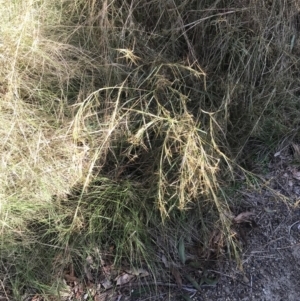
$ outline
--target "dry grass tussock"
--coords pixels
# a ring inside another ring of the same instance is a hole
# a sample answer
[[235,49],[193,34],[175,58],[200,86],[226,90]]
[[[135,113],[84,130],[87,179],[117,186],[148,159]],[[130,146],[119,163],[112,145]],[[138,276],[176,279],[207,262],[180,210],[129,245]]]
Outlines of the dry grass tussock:
[[[233,186],[250,184],[250,168],[269,158],[279,145],[298,139],[299,97],[299,63],[300,45],[297,36],[300,26],[300,13],[297,1],[167,1],[119,1],[20,0],[16,1],[0,1],[0,102],[0,135],[2,143],[0,172],[1,194],[2,273],[8,275],[4,285],[10,288],[17,298],[21,298],[21,288],[33,287],[40,292],[48,293],[55,281],[59,282],[63,268],[78,263],[78,275],[82,269],[81,260],[101,246],[112,251],[115,264],[124,264],[124,257],[133,265],[146,265],[152,269],[154,278],[165,273],[153,259],[159,251],[168,254],[170,261],[180,261],[177,248],[178,241],[200,246],[204,257],[208,248],[216,255],[229,254],[237,259],[239,247],[232,234],[230,212],[234,209]],[[258,141],[258,148],[248,147],[252,140]]]

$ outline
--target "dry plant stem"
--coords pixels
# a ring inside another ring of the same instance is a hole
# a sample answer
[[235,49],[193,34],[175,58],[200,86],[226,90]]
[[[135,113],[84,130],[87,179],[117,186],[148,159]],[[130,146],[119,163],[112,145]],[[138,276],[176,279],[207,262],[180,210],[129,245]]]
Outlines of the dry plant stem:
[[289,225],[289,231],[288,232],[290,236],[291,234],[290,235],[291,231],[291,230],[293,226],[299,223],[300,223],[300,221],[298,221],[294,222],[290,227]]
[[1,286],[6,298],[6,300],[9,300],[10,299],[6,292],[6,289],[4,285],[2,279],[0,282],[1,282]]
[[[234,238],[230,211],[239,205],[235,196],[238,190],[269,190],[272,183],[254,174],[255,166],[268,168],[298,139],[299,95],[300,44],[294,37],[299,28],[299,1],[273,1],[271,8],[267,1],[236,1],[202,0],[164,1],[128,0],[120,1],[19,0],[1,1],[0,12],[1,39],[0,44],[0,138],[1,142],[0,186],[1,257],[6,266],[1,271],[19,300],[25,287],[32,287],[48,296],[53,293],[53,279],[67,266],[73,266],[77,276],[84,275],[83,263],[88,255],[119,267],[125,264],[137,267],[146,266],[161,280],[169,278],[154,259],[159,240],[163,242],[165,251],[177,265],[178,256],[177,237],[184,237],[185,243],[201,242],[201,247],[225,253],[238,260],[240,250]],[[153,282],[177,289],[176,283]],[[293,228],[298,222],[288,227],[289,236]]]
[[291,248],[300,246],[300,243],[295,243],[297,244],[293,244],[289,246],[278,248],[275,249],[277,250],[281,250]]

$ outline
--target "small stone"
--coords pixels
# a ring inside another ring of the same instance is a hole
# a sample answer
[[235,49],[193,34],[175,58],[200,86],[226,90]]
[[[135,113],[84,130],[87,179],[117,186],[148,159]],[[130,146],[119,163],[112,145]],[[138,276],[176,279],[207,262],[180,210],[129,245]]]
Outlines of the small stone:
[[245,274],[243,277],[243,282],[248,283],[249,283],[249,280],[246,276]]

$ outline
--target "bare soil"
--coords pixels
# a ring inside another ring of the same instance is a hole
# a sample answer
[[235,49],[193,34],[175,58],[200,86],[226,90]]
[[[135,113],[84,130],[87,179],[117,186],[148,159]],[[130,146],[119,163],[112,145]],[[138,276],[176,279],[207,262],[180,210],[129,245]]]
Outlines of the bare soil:
[[260,192],[244,191],[240,209],[254,212],[257,227],[242,231],[245,242],[244,251],[242,257],[242,271],[226,262],[220,263],[218,271],[220,275],[219,282],[215,288],[203,288],[203,291],[194,296],[194,300],[214,300],[219,301],[228,300],[250,301],[254,300],[269,301],[281,301],[286,300],[295,301],[300,299],[300,210],[299,206],[300,200],[300,170],[297,165],[287,164],[287,157],[278,158],[276,163],[269,164],[269,168],[273,171],[264,176],[271,188]]
[[216,288],[203,289],[203,293],[200,293],[196,300],[237,300],[241,301],[260,300],[265,301],[298,300],[300,296],[300,219],[300,209],[293,210],[284,204],[275,200],[266,193],[262,195],[254,195],[248,198],[249,205],[254,204],[252,210],[257,213],[258,221],[257,219],[258,228],[252,230],[246,235],[247,247],[242,255],[243,271],[240,271],[226,263],[219,267],[220,278]]

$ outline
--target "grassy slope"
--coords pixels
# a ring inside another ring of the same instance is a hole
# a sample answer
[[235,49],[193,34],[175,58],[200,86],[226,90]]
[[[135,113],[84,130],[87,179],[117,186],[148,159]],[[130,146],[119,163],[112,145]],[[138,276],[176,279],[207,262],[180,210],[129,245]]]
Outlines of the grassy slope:
[[[80,272],[85,256],[111,249],[115,265],[151,266],[154,278],[163,273],[155,259],[158,250],[170,256],[172,261],[178,260],[177,242],[183,237],[187,244],[197,243],[203,250],[219,248],[211,245],[216,230],[223,234],[216,243],[222,248],[226,244],[232,256],[237,257],[237,245],[231,240],[229,212],[235,205],[229,194],[241,171],[239,162],[247,169],[260,152],[269,153],[287,136],[286,142],[297,138],[299,104],[298,75],[300,46],[297,37],[300,22],[297,1],[261,2],[254,1],[225,3],[217,1],[103,1],[19,0],[13,2],[3,1],[0,11],[1,29],[1,70],[0,76],[2,161],[0,167],[1,193],[1,245],[2,273],[6,275],[5,286],[10,287],[16,298],[21,298],[25,288],[32,287],[47,294],[57,293],[63,269],[72,262]],[[258,150],[247,146],[254,137],[258,143]]]

